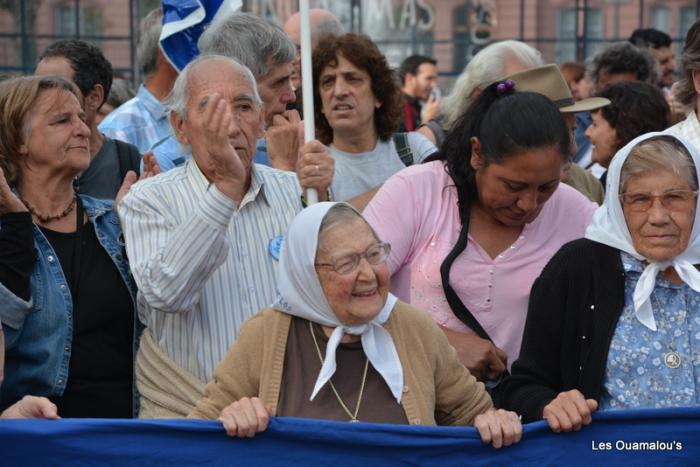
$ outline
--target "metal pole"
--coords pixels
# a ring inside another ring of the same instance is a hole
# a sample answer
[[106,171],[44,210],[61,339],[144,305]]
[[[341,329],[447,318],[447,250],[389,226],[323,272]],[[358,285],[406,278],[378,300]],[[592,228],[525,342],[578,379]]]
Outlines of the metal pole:
[[582,52],[580,40],[581,35],[579,33],[579,17],[581,9],[580,0],[576,0],[575,7],[575,15],[574,32],[575,38],[574,36],[575,50],[575,57],[576,61],[582,61],[586,57],[582,57]]
[[588,0],[583,0],[583,6],[584,10],[583,19],[583,54],[584,60],[588,55]]
[[[313,94],[312,58],[311,37],[309,13],[309,0],[300,0],[300,9],[301,68],[302,80],[302,93],[305,98],[303,99],[304,123],[304,142],[307,143],[311,141],[315,138],[314,103]],[[316,189],[307,187],[306,192],[307,205],[311,205],[318,202],[318,194]]]
[[643,28],[644,26],[644,0],[639,0],[639,28]]
[[20,31],[21,51],[21,55],[22,71],[25,72],[29,69],[29,63],[30,59],[29,54],[29,45],[28,43],[29,39],[27,36],[26,13],[26,5],[24,1],[20,1]]
[[75,38],[78,39],[80,38],[80,0],[75,0],[74,6],[75,10]]
[[524,41],[525,29],[524,21],[525,15],[525,0],[520,0],[520,16],[519,35],[519,39],[521,42]]
[[[140,19],[140,0],[129,0],[129,35],[130,57],[130,63],[132,83],[135,89],[138,85],[140,78],[140,74],[141,70],[136,65],[135,57],[136,53],[136,49],[135,30],[134,25],[137,20]],[[137,16],[134,16],[134,10],[138,11]],[[138,2],[135,9],[134,8],[134,2]]]

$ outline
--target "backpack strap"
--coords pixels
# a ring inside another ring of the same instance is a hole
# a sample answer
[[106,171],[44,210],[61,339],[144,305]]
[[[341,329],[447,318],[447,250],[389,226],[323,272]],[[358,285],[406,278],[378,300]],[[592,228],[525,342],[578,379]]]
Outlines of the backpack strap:
[[398,132],[393,135],[393,140],[398,154],[403,164],[407,167],[413,165],[414,161],[412,150],[408,141],[408,133],[402,132]]
[[[114,139],[118,158],[120,178],[122,181],[129,170],[133,170],[138,175],[140,175],[140,167],[139,163],[136,163],[135,159],[140,159],[140,153],[131,145],[122,141]],[[134,156],[138,155],[138,157]]]

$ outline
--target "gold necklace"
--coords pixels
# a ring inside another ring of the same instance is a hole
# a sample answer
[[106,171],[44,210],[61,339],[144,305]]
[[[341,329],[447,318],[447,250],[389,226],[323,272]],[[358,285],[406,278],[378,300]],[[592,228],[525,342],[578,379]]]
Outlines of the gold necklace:
[[[350,418],[350,422],[360,422],[357,418],[365,386],[368,369],[368,357],[366,360],[359,394],[354,413],[351,412],[345,404],[337,391],[331,380],[329,378],[328,382],[337,400],[343,409]],[[323,358],[312,326],[312,322],[309,320],[309,328],[321,365],[323,365]]]
[[36,217],[41,224],[45,224],[52,221],[61,219],[69,214],[75,208],[77,201],[77,196],[74,196],[66,209],[60,213],[56,215],[51,215],[40,213],[23,198],[20,198],[20,200],[26,207],[32,215]]

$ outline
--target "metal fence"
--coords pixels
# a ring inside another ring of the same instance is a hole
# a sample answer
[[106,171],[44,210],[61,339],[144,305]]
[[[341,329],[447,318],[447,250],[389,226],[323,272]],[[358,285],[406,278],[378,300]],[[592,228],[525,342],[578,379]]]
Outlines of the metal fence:
[[[431,55],[438,59],[441,75],[448,77],[458,74],[473,55],[489,43],[502,39],[520,39],[540,49],[548,62],[581,61],[590,55],[597,46],[608,42],[627,39],[633,30],[639,27],[654,27],[670,34],[676,44],[677,55],[687,30],[700,14],[700,0],[386,0],[315,0],[315,6],[331,10],[338,16],[348,31],[364,32],[377,42],[392,64],[396,65],[406,56],[413,53]],[[135,82],[139,81],[135,50],[138,39],[139,21],[149,11],[160,4],[159,0],[0,0],[0,72],[32,73],[41,50],[59,38],[81,38],[99,45],[118,73]],[[244,0],[244,9],[281,22],[298,9],[298,0]]]

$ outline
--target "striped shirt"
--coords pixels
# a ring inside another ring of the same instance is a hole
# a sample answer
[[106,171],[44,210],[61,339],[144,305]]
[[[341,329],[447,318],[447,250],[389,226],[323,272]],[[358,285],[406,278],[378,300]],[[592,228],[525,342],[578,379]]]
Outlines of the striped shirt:
[[141,85],[136,96],[123,104],[106,116],[98,128],[105,135],[131,144],[137,147],[142,154],[150,150],[161,141],[171,135],[171,126],[169,120],[169,109],[154,96],[145,86]]
[[236,338],[243,322],[259,310],[271,304],[276,296],[277,260],[272,257],[273,245],[286,230],[290,221],[301,210],[300,189],[295,174],[253,164],[250,187],[239,207],[205,178],[192,158],[184,165],[161,175],[136,183],[118,207],[133,275],[139,288],[138,309],[140,319],[149,328],[159,345],[177,364],[205,381],[210,379],[214,370]]

